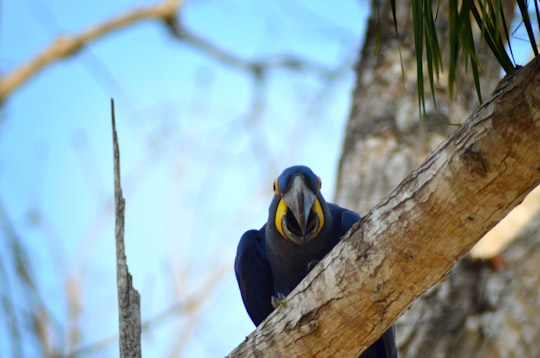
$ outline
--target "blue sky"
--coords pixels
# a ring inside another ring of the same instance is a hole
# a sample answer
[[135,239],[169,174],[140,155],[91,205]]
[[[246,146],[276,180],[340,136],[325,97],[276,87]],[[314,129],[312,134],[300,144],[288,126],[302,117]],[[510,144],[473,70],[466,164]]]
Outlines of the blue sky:
[[[98,40],[73,57],[56,63],[30,80],[9,98],[3,109],[0,130],[0,198],[10,220],[30,258],[29,267],[56,327],[79,327],[81,340],[72,347],[63,330],[52,329],[51,341],[67,353],[115,334],[117,325],[112,199],[112,166],[109,99],[114,97],[120,141],[124,195],[126,199],[126,242],[129,267],[142,298],[142,320],[147,320],[174,306],[198,301],[199,306],[169,316],[143,337],[143,354],[154,356],[180,355],[192,357],[223,356],[242,341],[254,328],[243,308],[232,269],[236,245],[244,230],[260,227],[266,219],[273,178],[287,166],[300,163],[309,165],[323,178],[323,193],[331,199],[353,82],[352,69],[367,17],[366,4],[354,0],[338,2],[308,2],[223,0],[219,1],[187,1],[180,16],[188,28],[230,52],[248,60],[286,54],[303,58],[331,69],[343,69],[333,81],[325,81],[313,73],[273,70],[268,77],[263,92],[263,106],[253,115],[252,100],[255,92],[251,76],[225,65],[189,45],[170,38],[160,24],[144,22]],[[73,34],[122,12],[153,1],[78,2],[23,0],[2,2],[0,14],[0,72],[6,73],[23,64],[61,34]],[[8,317],[0,314],[0,342],[8,341]],[[25,338],[25,354],[36,354],[38,345],[31,337]],[[115,344],[91,356],[115,356],[118,348]],[[17,285],[12,270],[10,283],[0,285],[3,295]],[[0,356],[9,356],[11,344],[1,344]],[[34,304],[29,297],[20,297],[21,306]],[[5,256],[8,239],[2,236],[0,243]],[[1,256],[4,263],[12,263],[12,258]],[[23,290],[15,289],[16,295],[24,296]],[[199,293],[212,286],[209,294]]]

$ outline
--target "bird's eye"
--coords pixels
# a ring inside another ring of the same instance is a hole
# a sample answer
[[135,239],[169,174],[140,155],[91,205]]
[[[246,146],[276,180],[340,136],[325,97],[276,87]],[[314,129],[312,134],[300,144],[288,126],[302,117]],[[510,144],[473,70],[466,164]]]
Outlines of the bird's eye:
[[278,195],[279,194],[278,185],[278,179],[275,179],[273,183],[273,188],[275,195]]
[[322,184],[321,180],[319,176],[317,176],[318,184],[319,191],[321,189],[322,185]]

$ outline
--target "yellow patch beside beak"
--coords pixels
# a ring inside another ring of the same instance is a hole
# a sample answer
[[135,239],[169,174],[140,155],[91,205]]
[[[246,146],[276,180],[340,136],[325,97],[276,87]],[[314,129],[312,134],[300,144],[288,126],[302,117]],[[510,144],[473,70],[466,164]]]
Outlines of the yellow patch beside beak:
[[281,219],[287,212],[287,206],[283,198],[281,198],[278,204],[275,217],[275,225],[278,231],[282,236],[282,237],[286,238],[286,237],[283,231],[282,224],[282,219]]
[[324,225],[324,214],[322,208],[318,199],[316,198],[313,205],[312,210],[319,218],[319,225],[314,236],[315,237],[317,236],[322,229]]

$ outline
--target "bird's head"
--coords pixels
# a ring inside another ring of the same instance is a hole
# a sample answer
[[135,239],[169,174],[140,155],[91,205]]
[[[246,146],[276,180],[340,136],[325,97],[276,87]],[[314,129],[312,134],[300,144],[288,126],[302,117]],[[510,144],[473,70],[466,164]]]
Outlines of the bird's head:
[[285,170],[274,182],[274,193],[275,195],[270,208],[270,218],[273,218],[276,229],[283,238],[299,245],[305,245],[317,236],[320,232],[324,225],[325,219],[324,213],[326,204],[320,192],[321,183],[320,178],[313,173],[307,166],[294,166]]

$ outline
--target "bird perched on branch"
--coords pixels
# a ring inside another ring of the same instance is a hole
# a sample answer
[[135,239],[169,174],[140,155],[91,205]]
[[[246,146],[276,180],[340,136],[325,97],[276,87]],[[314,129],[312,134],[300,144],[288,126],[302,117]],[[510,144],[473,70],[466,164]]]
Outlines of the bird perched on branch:
[[[321,180],[307,166],[294,166],[285,170],[273,183],[274,196],[270,204],[268,222],[259,230],[250,230],[244,233],[238,245],[235,263],[235,272],[244,304],[250,317],[255,325],[259,325],[276,307],[285,302],[285,298],[319,261],[334,247],[353,224],[361,219],[357,213],[326,202],[320,192]],[[394,328],[392,327],[386,332],[359,357],[364,358],[392,358],[397,357]]]

